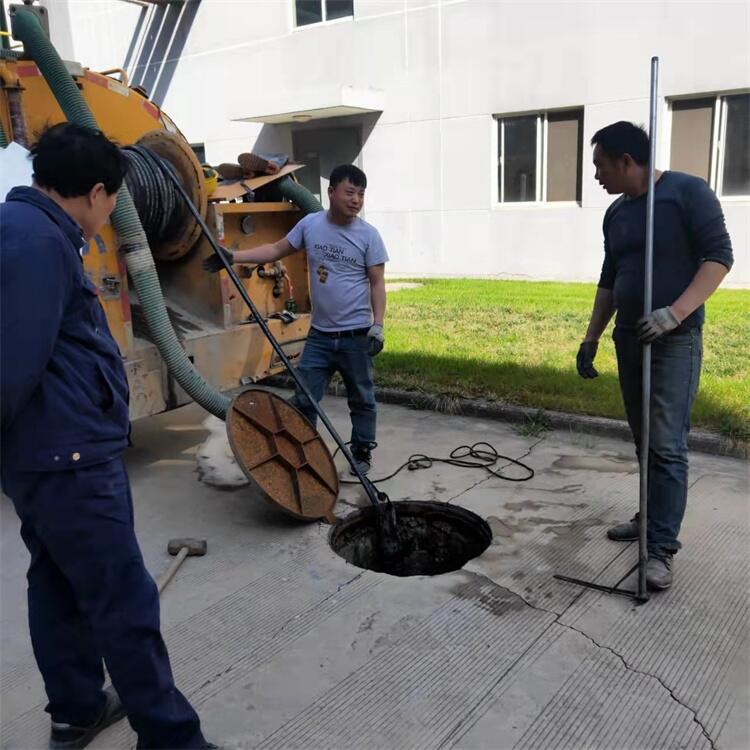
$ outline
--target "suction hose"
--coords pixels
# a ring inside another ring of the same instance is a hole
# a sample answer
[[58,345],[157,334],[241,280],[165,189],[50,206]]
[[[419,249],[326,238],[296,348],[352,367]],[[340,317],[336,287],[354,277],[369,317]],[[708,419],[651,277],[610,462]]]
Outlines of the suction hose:
[[[169,319],[150,248],[128,188],[124,184],[119,193],[116,207],[110,219],[120,241],[120,248],[125,254],[128,271],[139,297],[151,335],[172,376],[193,399],[213,415],[224,419],[230,400],[207,383],[196,370],[179,342]],[[13,36],[23,42],[25,53],[36,63],[68,120],[83,126],[98,129],[96,121],[54,47],[45,36],[34,15],[20,8],[12,18]]]
[[302,185],[293,180],[288,176],[284,176],[277,184],[279,190],[284,197],[297,205],[302,210],[305,215],[316,212],[322,211],[323,207],[314,195]]
[[0,120],[0,148],[4,148],[8,146],[9,142],[3,126]]

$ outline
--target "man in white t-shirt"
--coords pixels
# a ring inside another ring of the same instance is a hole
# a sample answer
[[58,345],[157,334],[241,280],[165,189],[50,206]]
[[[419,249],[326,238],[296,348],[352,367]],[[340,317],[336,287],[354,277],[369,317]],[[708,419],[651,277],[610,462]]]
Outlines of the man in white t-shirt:
[[[340,165],[331,172],[328,191],[330,210],[307,215],[280,241],[247,250],[225,251],[232,263],[271,263],[298,251],[307,251],[312,309],[311,327],[298,370],[317,402],[321,399],[333,374],[339,371],[346,386],[352,426],[351,438],[353,455],[363,473],[369,471],[376,433],[376,407],[374,391],[372,358],[382,350],[384,342],[383,321],[386,303],[384,269],[389,255],[377,230],[358,216],[363,207],[367,182],[365,174],[354,165]],[[317,419],[315,409],[299,390],[294,397],[295,404],[315,426]],[[204,261],[204,269],[214,272],[224,267],[215,255]]]

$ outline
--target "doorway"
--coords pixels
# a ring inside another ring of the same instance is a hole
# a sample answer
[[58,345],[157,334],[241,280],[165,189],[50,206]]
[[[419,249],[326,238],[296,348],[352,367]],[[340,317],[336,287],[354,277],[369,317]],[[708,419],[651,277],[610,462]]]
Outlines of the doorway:
[[327,210],[329,205],[327,191],[330,172],[339,164],[355,164],[359,166],[361,146],[361,129],[357,126],[351,127],[334,127],[299,130],[292,132],[292,140],[294,160],[306,165],[304,169],[298,170],[297,177],[301,184],[313,193]]

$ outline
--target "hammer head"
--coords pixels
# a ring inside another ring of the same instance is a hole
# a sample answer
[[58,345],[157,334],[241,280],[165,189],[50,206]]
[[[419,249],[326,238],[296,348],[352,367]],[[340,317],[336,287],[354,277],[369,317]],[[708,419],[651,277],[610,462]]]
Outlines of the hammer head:
[[188,556],[201,556],[206,554],[207,550],[207,540],[192,538],[179,538],[170,540],[168,544],[168,553],[171,555],[177,555],[183,547],[188,549]]

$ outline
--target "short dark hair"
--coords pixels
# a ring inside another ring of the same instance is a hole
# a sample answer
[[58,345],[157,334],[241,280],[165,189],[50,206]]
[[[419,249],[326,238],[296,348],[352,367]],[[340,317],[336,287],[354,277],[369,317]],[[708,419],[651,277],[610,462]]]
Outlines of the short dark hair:
[[649,137],[643,128],[627,121],[618,121],[597,131],[591,139],[591,146],[598,144],[607,155],[612,158],[622,158],[627,152],[637,164],[643,166],[647,165],[649,161],[650,151]]
[[338,165],[333,169],[330,175],[329,180],[330,187],[335,189],[337,185],[346,180],[356,187],[367,188],[367,179],[365,174],[362,170],[355,166],[350,164]]
[[97,183],[103,183],[108,196],[118,192],[126,173],[128,162],[118,147],[100,131],[72,123],[66,122],[52,126],[45,130],[31,150],[35,182],[41,187],[53,189],[65,198],[77,197],[88,194]]

